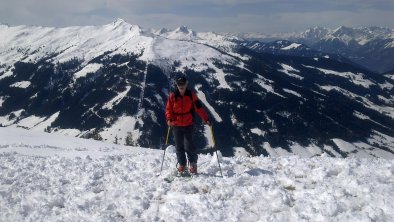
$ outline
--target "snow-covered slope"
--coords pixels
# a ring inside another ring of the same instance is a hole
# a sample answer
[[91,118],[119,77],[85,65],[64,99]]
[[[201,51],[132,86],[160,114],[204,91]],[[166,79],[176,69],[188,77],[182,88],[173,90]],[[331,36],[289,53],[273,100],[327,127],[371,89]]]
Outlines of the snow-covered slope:
[[252,157],[238,156],[231,158],[220,158],[224,177],[220,177],[216,157],[209,154],[200,156],[199,167],[200,175],[191,179],[166,183],[163,178],[174,171],[175,163],[175,154],[172,146],[168,147],[162,176],[156,177],[162,156],[162,151],[117,145],[43,133],[39,133],[13,128],[0,128],[0,219],[6,221],[195,221],[390,221],[394,216],[394,160],[348,158],[344,159],[332,158],[325,156],[304,159],[296,156],[282,157]]

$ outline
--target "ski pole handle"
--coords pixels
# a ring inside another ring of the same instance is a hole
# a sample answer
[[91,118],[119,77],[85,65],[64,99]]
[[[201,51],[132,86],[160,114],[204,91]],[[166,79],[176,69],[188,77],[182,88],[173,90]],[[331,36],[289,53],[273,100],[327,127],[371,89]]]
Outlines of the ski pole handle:
[[166,141],[165,145],[168,145],[169,136],[170,132],[170,128],[172,127],[168,126],[167,137],[166,136]]
[[212,125],[210,127],[212,140],[213,142],[213,146],[215,146],[215,141],[213,132]]

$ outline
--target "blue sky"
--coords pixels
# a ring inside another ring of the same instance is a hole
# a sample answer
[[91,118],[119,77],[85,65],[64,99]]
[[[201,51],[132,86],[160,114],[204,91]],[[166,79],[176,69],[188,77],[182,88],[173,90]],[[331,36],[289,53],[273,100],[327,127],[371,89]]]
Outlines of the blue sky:
[[48,0],[0,0],[0,22],[12,25],[35,25],[63,27],[73,25],[100,25],[109,23],[120,17],[131,24],[137,24],[146,28],[159,28],[164,27],[173,28],[185,25],[197,31],[240,32],[259,32],[268,33],[300,31],[313,26],[324,26],[332,28],[342,25],[355,27],[364,26],[381,26],[394,28],[394,0],[275,0],[197,0],[193,1],[185,0],[70,0],[66,1]]

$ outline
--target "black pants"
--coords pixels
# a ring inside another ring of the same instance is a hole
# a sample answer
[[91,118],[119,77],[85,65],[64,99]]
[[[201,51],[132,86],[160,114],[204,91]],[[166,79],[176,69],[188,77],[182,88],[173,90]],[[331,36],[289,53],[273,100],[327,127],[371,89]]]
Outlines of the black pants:
[[[176,149],[177,159],[179,164],[185,166],[186,166],[187,160],[188,158],[190,163],[197,163],[198,157],[196,148],[194,147],[192,138],[193,136],[193,125],[189,125],[191,126],[173,126],[173,132]],[[185,153],[186,152],[187,153],[187,159]]]

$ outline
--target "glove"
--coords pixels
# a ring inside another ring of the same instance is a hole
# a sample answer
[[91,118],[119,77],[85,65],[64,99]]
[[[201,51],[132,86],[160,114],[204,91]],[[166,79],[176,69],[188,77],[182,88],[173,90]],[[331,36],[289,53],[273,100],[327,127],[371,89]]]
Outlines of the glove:
[[208,126],[212,126],[212,124],[210,120],[208,120],[205,122]]
[[167,125],[169,126],[173,125],[171,123],[171,120],[167,120]]

